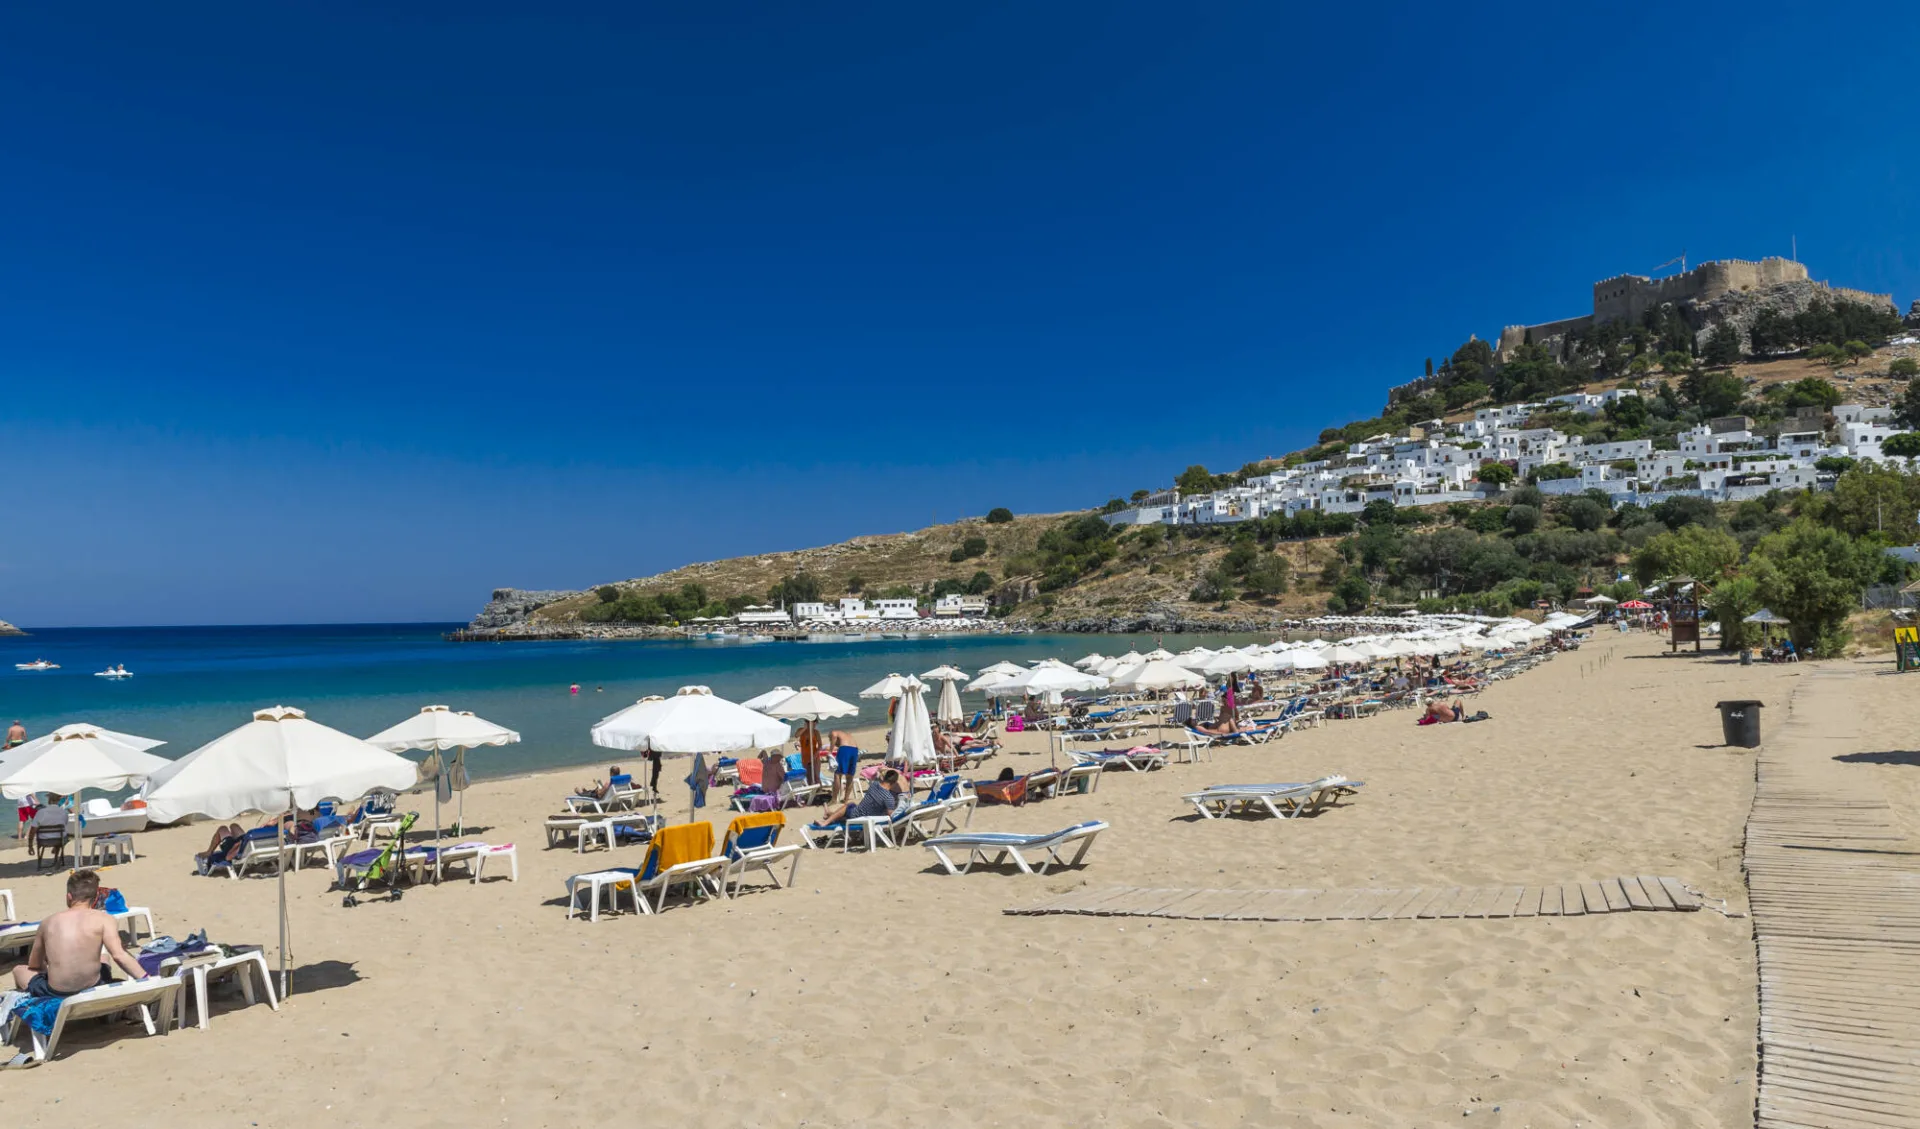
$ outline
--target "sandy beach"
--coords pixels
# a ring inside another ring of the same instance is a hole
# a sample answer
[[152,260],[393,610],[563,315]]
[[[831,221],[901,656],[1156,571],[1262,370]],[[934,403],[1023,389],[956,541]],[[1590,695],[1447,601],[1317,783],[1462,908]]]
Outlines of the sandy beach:
[[[229,1002],[210,1027],[150,1040],[89,1025],[68,1035],[56,1062],[0,1078],[10,1123],[56,1125],[124,1119],[132,1102],[147,1125],[591,1125],[644,1116],[718,1125],[1431,1125],[1463,1118],[1512,1126],[1744,1124],[1754,1107],[1755,970],[1749,921],[1712,911],[1521,919],[1279,923],[1006,916],[1001,910],[1085,886],[1288,887],[1541,884],[1625,874],[1672,875],[1742,911],[1740,841],[1753,787],[1753,754],[1719,747],[1718,698],[1778,700],[1814,665],[1742,667],[1713,653],[1672,657],[1648,635],[1604,635],[1480,696],[1487,724],[1416,727],[1411,710],[1328,725],[1149,774],[1109,771],[1095,794],[977,812],[975,828],[1037,832],[1096,817],[1111,824],[1082,869],[1032,878],[1007,869],[947,877],[924,850],[807,853],[794,888],[588,923],[565,918],[562,881],[570,873],[639,863],[642,850],[546,850],[540,824],[564,792],[606,766],[475,784],[465,799],[473,832],[520,847],[520,881],[453,882],[346,909],[321,868],[291,875],[295,993],[278,1014]],[[189,858],[208,836],[196,825],[138,835],[139,861],[107,869],[105,881],[155,911],[161,932],[273,945],[275,882],[196,878]],[[1178,796],[1205,783],[1312,778],[1336,771],[1367,782],[1361,796],[1307,820],[1198,820]],[[0,873],[28,919],[57,909],[60,884],[9,844]],[[1028,733],[974,775],[1045,763],[1045,740]],[[1862,725],[1899,726],[1895,709]]]

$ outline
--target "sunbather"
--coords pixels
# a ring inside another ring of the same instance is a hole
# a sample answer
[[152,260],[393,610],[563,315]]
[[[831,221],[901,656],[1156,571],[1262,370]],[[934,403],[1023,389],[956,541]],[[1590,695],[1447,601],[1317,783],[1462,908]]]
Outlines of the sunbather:
[[596,799],[605,799],[613,786],[613,779],[623,773],[619,765],[611,765],[608,771],[608,779],[604,781],[595,781],[588,785],[577,790],[575,794]]
[[827,807],[819,823],[826,825],[843,822],[847,819],[891,815],[896,809],[909,802],[911,797],[911,783],[895,769],[886,769],[871,783],[865,796],[856,803],[839,803]]
[[1192,723],[1191,728],[1198,732],[1213,736],[1226,736],[1253,731],[1259,726],[1247,725],[1239,725],[1224,715],[1220,720],[1210,723]]
[[146,979],[146,972],[122,944],[116,922],[110,915],[92,907],[100,886],[96,872],[84,869],[72,872],[66,885],[66,909],[43,919],[26,963],[13,968],[15,988],[37,998],[65,998],[107,982],[111,979],[110,965],[101,962],[103,951],[133,979]]
[[1461,721],[1463,716],[1462,707],[1437,699],[1430,702],[1420,723],[1430,724]]

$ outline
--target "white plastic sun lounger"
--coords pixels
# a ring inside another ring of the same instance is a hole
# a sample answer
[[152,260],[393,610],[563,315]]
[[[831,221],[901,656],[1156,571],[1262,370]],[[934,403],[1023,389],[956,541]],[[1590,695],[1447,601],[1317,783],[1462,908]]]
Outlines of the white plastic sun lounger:
[[[139,981],[123,981],[101,986],[67,997],[59,1006],[51,1031],[44,1037],[28,1028],[31,1037],[33,1058],[45,1062],[54,1055],[69,1021],[109,1016],[136,1009],[148,1035],[165,1035],[175,1016],[175,1000],[182,983],[178,975],[149,977]],[[10,1042],[14,1034],[15,1022],[9,1022],[2,1036]]]
[[1352,781],[1343,776],[1331,775],[1312,782],[1228,785],[1214,786],[1183,796],[1203,818],[1214,818],[1253,806],[1261,807],[1276,818],[1296,818],[1303,813],[1310,814],[1336,802],[1339,797],[1354,794],[1364,782]]
[[15,903],[11,890],[0,889],[0,922],[9,922],[15,920]]
[[[1038,873],[1044,875],[1051,866],[1073,867],[1081,864],[1098,834],[1108,828],[1109,824],[1099,821],[1088,821],[1049,834],[1023,834],[968,831],[934,838],[922,844],[931,849],[949,874],[966,873],[974,863],[983,860],[996,864],[1009,856],[1022,873],[1035,874],[1025,854],[1044,851],[1047,857],[1041,863]],[[1070,861],[1061,857],[1061,849],[1077,842],[1079,846]],[[953,855],[966,851],[966,860],[957,866]]]

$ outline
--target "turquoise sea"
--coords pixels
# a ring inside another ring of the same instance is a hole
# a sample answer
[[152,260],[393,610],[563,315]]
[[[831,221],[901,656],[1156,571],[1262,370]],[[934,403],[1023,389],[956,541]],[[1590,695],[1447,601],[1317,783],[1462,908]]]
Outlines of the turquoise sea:
[[[702,684],[737,702],[778,685],[815,685],[849,701],[889,672],[919,673],[946,662],[971,672],[993,662],[1152,650],[1154,635],[1015,635],[820,643],[681,641],[447,643],[440,636],[455,624],[290,625],[286,626],[43,629],[27,637],[0,637],[0,726],[18,717],[35,736],[63,724],[82,721],[169,742],[154,752],[176,758],[248,720],[253,709],[276,704],[298,706],[319,722],[365,737],[432,703],[465,709],[522,733],[520,745],[471,751],[468,763],[474,776],[504,775],[606,759],[588,740],[592,723],[647,694],[671,695],[681,685]],[[1247,641],[1245,636],[1174,635],[1164,638],[1169,650]],[[885,724],[885,703],[861,701],[862,714],[842,726]],[[41,659],[60,664],[58,671],[20,672],[13,665]],[[135,676],[118,682],[92,674],[121,663]]]

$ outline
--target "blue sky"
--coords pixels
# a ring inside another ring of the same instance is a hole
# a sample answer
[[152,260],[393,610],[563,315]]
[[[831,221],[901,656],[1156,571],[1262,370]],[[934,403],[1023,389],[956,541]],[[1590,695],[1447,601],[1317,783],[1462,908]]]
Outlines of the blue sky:
[[480,5],[50,5],[10,13],[0,45],[0,447],[12,469],[0,483],[0,616],[26,625],[465,619],[495,586],[574,587],[720,556],[818,544],[986,511],[1070,509],[1157,484],[1193,462],[1224,469],[1310,443],[1322,427],[1377,413],[1386,390],[1472,334],[1584,311],[1593,279],[1689,259],[1799,253],[1817,278],[1920,298],[1920,145],[1915,145],[1909,47],[1920,27],[1914,5],[1648,5],[1642,12],[1529,6],[1030,5]]

